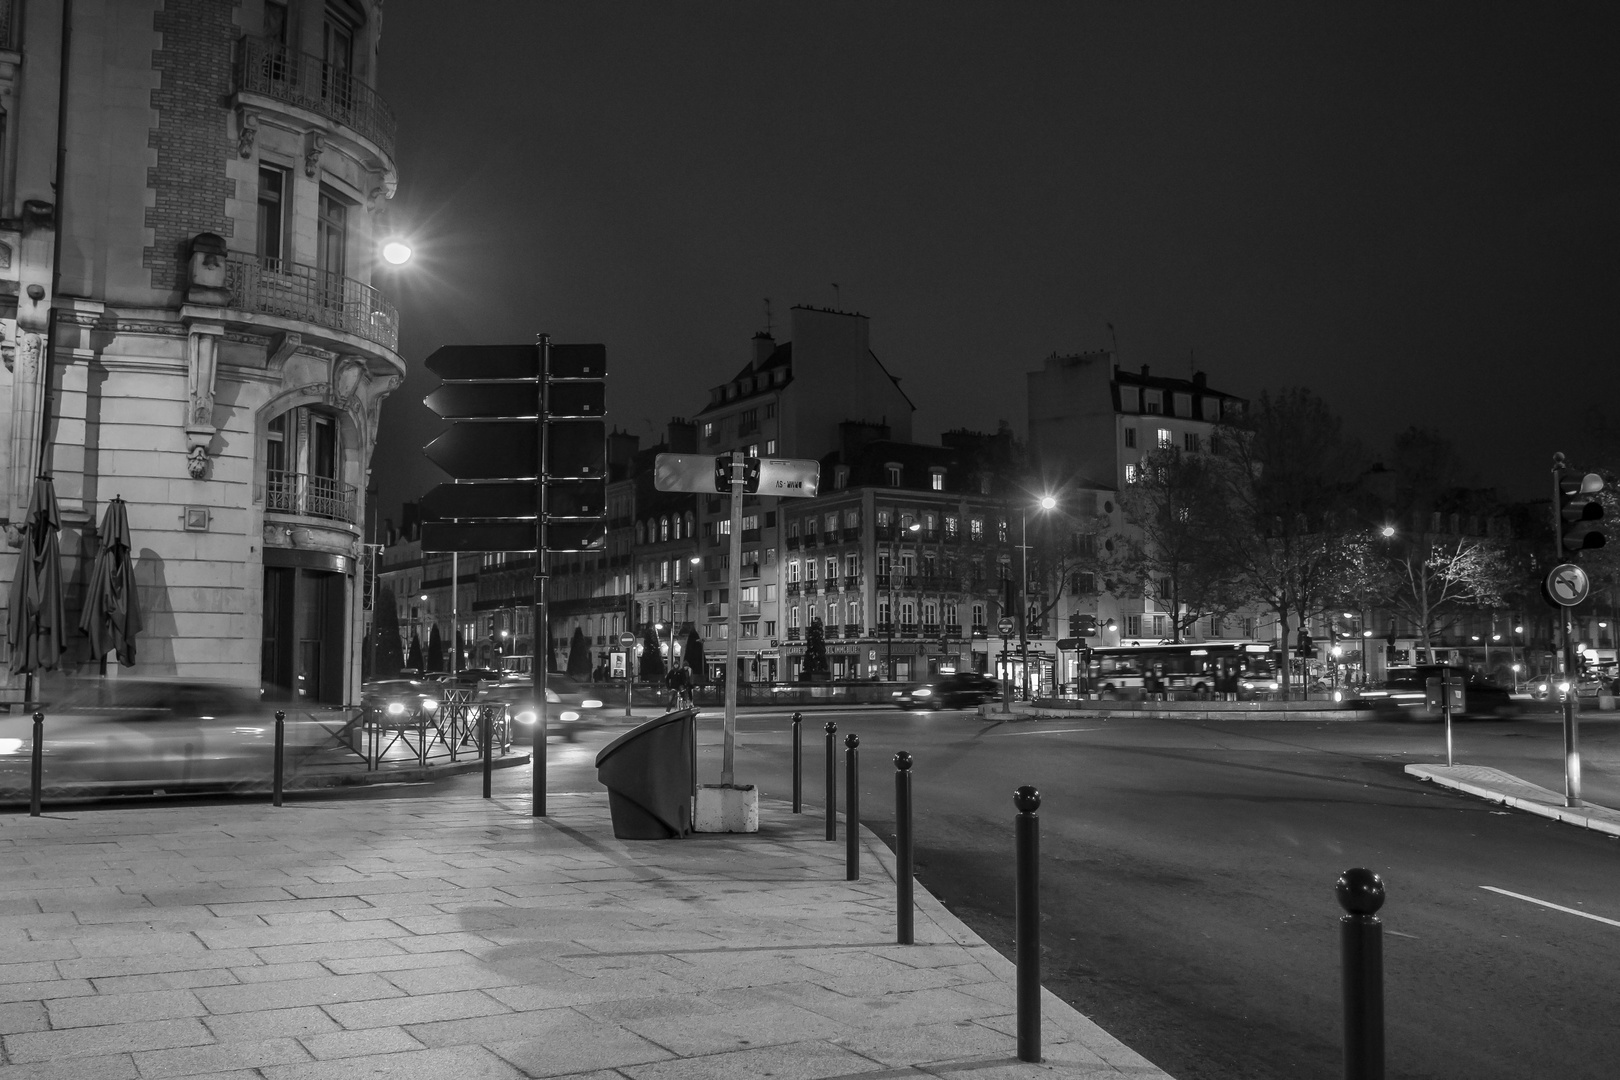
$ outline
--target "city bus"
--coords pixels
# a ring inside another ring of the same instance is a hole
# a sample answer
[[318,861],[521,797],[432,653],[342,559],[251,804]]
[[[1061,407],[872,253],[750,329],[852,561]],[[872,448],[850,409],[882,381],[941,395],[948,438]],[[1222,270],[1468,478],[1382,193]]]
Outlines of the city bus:
[[1214,694],[1269,692],[1278,687],[1277,655],[1270,643],[1247,641],[1212,641],[1174,644],[1166,643],[1137,644],[1090,649],[1086,667],[1088,688],[1096,693],[1129,693],[1178,691]]

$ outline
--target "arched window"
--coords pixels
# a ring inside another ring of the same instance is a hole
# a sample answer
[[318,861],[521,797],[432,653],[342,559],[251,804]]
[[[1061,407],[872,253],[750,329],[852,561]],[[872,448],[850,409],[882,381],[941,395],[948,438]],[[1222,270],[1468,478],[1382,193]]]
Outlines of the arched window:
[[670,538],[670,522],[667,516],[660,519],[660,536],[659,538],[661,542],[667,542]]
[[638,521],[636,527],[636,541],[638,545],[646,544],[646,530],[643,522]]
[[685,534],[688,538],[694,535],[694,514],[689,510],[685,515]]
[[356,511],[355,489],[342,482],[345,455],[338,414],[327,407],[308,405],[292,408],[266,421],[265,467],[266,509],[271,512],[296,514],[354,522]]

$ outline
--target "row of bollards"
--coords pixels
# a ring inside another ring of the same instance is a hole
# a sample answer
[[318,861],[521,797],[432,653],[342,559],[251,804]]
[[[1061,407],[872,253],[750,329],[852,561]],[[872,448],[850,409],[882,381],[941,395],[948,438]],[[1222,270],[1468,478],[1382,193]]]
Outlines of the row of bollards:
[[[1385,1080],[1382,923],[1376,916],[1386,897],[1379,875],[1361,867],[1345,871],[1336,882],[1336,894],[1345,914],[1341,919],[1341,952],[1345,1050],[1345,1080]],[[1026,784],[1015,791],[1015,937],[1017,1058],[1025,1062],[1041,1062],[1041,964],[1039,886],[1039,790]],[[914,866],[911,755],[903,751],[895,754],[896,830],[896,935],[898,944],[914,944]],[[858,734],[846,735],[846,880],[859,880],[859,837]],[[826,722],[826,840],[836,840],[836,723]],[[801,813],[802,785],[801,713],[792,715],[794,813]]]

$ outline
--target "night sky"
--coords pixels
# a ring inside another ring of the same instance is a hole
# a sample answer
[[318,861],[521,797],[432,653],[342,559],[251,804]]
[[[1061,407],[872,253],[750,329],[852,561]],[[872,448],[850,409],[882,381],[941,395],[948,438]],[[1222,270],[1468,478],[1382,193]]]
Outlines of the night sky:
[[436,383],[421,363],[440,344],[552,340],[607,343],[610,423],[654,442],[671,415],[693,415],[747,360],[769,296],[780,341],[795,303],[868,314],[873,348],[917,405],[915,436],[930,441],[951,427],[1025,429],[1024,374],[1050,355],[1118,345],[1122,364],[1184,377],[1195,364],[1216,388],[1246,395],[1298,384],[1322,394],[1373,449],[1410,424],[1431,425],[1454,440],[1482,483],[1515,497],[1541,495],[1551,452],[1576,445],[1582,411],[1594,400],[1620,411],[1620,150],[1620,4],[1457,4],[847,3],[574,3],[387,0],[379,87],[399,118],[394,226],[414,236],[417,260],[379,282],[399,302],[410,378],[386,403],[374,470],[384,516],[444,478],[419,453],[441,424],[419,402]]

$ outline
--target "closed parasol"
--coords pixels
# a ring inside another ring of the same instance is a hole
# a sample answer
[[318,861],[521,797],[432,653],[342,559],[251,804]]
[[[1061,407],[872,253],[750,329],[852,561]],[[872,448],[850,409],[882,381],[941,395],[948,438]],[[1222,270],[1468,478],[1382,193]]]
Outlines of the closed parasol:
[[127,667],[135,664],[135,636],[143,626],[138,601],[126,504],[116,496],[108,505],[102,521],[99,550],[91,570],[80,628],[89,636],[92,656],[100,660],[111,652],[116,652],[120,663]]
[[65,645],[66,623],[60,565],[58,530],[62,521],[50,476],[39,476],[33,485],[26,521],[26,539],[19,555],[11,590],[8,631],[11,644],[10,668],[14,675],[57,668]]

